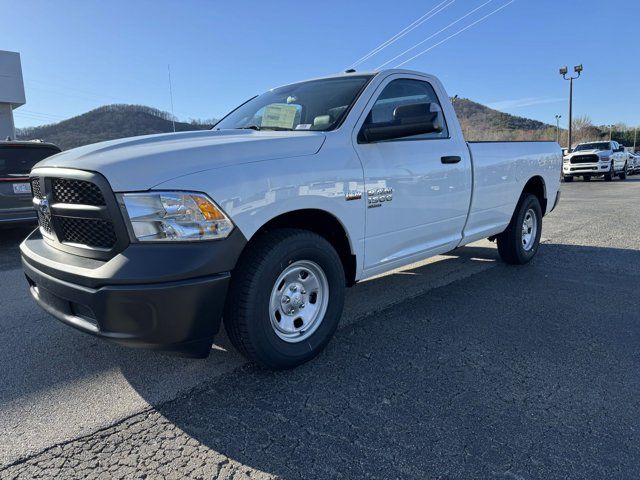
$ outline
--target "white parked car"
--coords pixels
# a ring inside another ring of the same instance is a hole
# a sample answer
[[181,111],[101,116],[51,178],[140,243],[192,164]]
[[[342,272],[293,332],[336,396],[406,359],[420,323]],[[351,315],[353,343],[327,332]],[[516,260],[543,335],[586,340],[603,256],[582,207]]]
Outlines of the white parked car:
[[562,170],[564,179],[567,182],[573,181],[574,177],[581,176],[585,181],[589,181],[593,176],[604,176],[605,180],[611,181],[617,176],[623,180],[627,178],[629,165],[628,162],[628,155],[625,151],[624,147],[613,141],[598,142],[591,142],[578,144],[571,153],[564,157]]
[[630,156],[629,163],[630,161],[629,172],[635,174],[640,173],[640,154],[633,153],[629,153],[629,158]]
[[484,238],[496,239],[502,260],[518,265],[531,261],[538,249],[543,219],[558,203],[561,151],[556,142],[466,143],[444,86],[433,76],[401,69],[371,73],[350,73],[277,87],[236,108],[211,130],[165,134],[111,141],[64,152],[38,164],[31,173],[35,204],[40,214],[40,227],[21,244],[23,263],[33,297],[49,313],[77,329],[121,343],[163,349],[200,357],[208,355],[222,319],[233,344],[248,358],[270,369],[290,368],[311,359],[323,349],[335,331],[342,312],[345,286]]

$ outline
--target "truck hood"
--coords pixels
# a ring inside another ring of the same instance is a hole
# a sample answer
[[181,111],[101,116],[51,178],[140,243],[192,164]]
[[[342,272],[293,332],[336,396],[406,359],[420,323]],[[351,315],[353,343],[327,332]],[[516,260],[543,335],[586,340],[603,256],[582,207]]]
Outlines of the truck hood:
[[34,168],[45,167],[71,168],[98,172],[106,177],[115,191],[145,190],[176,177],[237,164],[317,154],[326,137],[322,132],[281,131],[225,130],[215,131],[207,130],[134,137],[98,143],[77,148],[52,156],[38,163]]

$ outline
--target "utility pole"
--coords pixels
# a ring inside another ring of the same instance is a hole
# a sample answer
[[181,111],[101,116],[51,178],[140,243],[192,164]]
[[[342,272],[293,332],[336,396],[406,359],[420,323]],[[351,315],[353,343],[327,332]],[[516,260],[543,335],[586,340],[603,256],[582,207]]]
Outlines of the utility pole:
[[579,78],[583,69],[582,63],[574,67],[574,70],[577,74],[577,76],[573,76],[567,77],[568,72],[568,68],[566,66],[559,69],[559,71],[561,76],[566,80],[570,81],[569,106],[569,116],[568,139],[568,148],[570,152],[572,148],[572,114],[573,92],[573,80]]
[[633,148],[635,154],[636,149],[637,139],[638,127],[635,127],[634,134],[634,141]]
[[559,143],[560,143],[560,139],[559,122],[562,116],[557,114],[555,115],[556,121],[556,142]]

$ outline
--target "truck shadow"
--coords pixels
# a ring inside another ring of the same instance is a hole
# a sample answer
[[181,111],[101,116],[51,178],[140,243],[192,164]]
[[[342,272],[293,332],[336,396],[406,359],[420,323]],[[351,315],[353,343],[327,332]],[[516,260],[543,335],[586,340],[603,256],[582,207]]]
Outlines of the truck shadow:
[[[498,264],[471,276],[400,301],[342,327],[325,352],[314,361],[292,371],[270,373],[248,364],[176,399],[156,406],[156,411],[177,428],[177,436],[187,435],[207,447],[212,470],[221,457],[240,472],[248,467],[284,478],[358,478],[368,476],[383,478],[486,478],[490,476],[513,478],[577,477],[604,476],[609,467],[628,473],[640,468],[640,423],[635,408],[640,389],[638,345],[640,338],[638,251],[573,245],[544,244],[534,262],[521,268]],[[494,248],[464,247],[445,260],[360,285],[355,293],[372,299],[382,291],[403,291],[411,281],[422,282],[456,264],[494,262],[497,254]],[[143,364],[122,364],[120,368],[133,387],[145,398],[155,397],[141,377],[147,374]],[[615,280],[617,296],[602,294]]]
[[19,245],[22,241],[36,227],[31,225],[15,227],[0,226],[0,272],[20,267]]

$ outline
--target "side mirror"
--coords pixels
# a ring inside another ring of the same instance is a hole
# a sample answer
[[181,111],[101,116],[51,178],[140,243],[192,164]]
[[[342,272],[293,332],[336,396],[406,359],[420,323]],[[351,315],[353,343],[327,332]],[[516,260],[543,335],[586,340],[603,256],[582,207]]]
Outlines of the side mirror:
[[359,136],[359,141],[366,143],[370,143],[380,141],[413,136],[422,134],[442,132],[443,127],[440,121],[440,107],[431,103],[418,103],[414,104],[401,105],[395,108],[392,121],[383,123],[364,125]]

